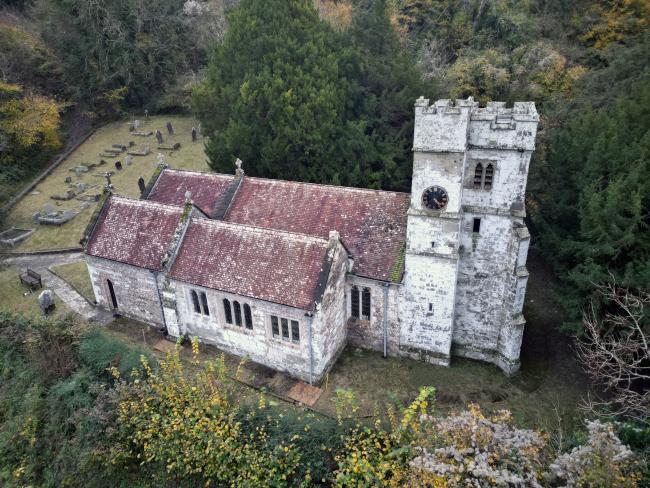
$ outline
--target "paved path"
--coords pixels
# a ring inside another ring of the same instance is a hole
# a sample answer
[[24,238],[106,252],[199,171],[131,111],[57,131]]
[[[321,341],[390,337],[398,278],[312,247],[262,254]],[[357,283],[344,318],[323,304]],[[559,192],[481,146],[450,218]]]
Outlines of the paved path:
[[25,268],[29,267],[41,275],[44,288],[51,288],[61,300],[72,310],[80,315],[89,322],[98,323],[104,325],[113,320],[113,315],[107,311],[92,305],[71,286],[66,282],[47,269],[52,266],[83,261],[84,257],[81,252],[76,252],[72,253],[57,253],[10,257],[3,259],[1,263],[21,268]]

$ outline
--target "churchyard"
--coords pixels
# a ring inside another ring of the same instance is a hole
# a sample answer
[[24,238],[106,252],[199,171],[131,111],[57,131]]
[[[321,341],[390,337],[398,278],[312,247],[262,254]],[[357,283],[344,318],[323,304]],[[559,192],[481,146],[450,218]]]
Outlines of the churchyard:
[[[138,116],[142,124],[136,131],[139,135],[130,132],[131,119],[111,123],[100,128],[10,210],[4,224],[6,228],[14,227],[35,230],[32,235],[8,251],[19,252],[77,247],[88,222],[97,204],[95,200],[106,183],[105,172],[111,172],[110,180],[117,194],[135,198],[139,196],[138,180],[141,176],[147,182],[157,167],[160,153],[170,167],[203,171],[208,171],[201,135],[197,133],[197,140],[192,142],[191,129],[199,125],[197,121],[189,117],[177,116]],[[74,215],[70,220],[59,225],[37,224],[33,218],[36,213],[53,215],[57,218]],[[155,131],[160,129],[163,143],[158,145]],[[169,135],[166,126],[168,121],[172,124],[174,135]],[[148,155],[131,155],[126,153],[146,153],[148,148]],[[118,161],[121,165],[121,171],[115,168]],[[125,148],[114,147],[122,144]],[[179,144],[178,149],[170,149]]]

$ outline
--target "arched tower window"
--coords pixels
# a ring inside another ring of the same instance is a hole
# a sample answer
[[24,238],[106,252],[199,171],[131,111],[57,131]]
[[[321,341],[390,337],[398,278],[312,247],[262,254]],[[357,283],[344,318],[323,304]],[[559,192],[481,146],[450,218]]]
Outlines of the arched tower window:
[[237,301],[233,301],[234,314],[235,318],[235,325],[240,326],[242,325],[242,319],[241,306],[239,302]]
[[253,328],[253,324],[252,317],[251,308],[249,304],[244,304],[243,308],[244,310],[244,315],[245,327],[248,329],[252,330]]
[[198,296],[195,290],[191,290],[190,293],[193,306],[194,310],[194,312],[199,314],[201,313],[201,309]]
[[481,189],[482,185],[483,177],[483,166],[481,162],[478,162],[475,167],[473,186],[474,189]]
[[228,324],[232,324],[233,322],[232,317],[232,313],[230,301],[228,299],[224,298],[223,303],[225,319]]
[[484,184],[483,188],[486,190],[491,190],[493,182],[494,171],[494,167],[491,163],[486,166],[485,173]]
[[354,318],[359,318],[360,314],[359,315],[360,295],[359,290],[357,286],[351,286],[351,316]]
[[361,315],[364,320],[370,320],[371,308],[371,292],[369,288],[365,287],[362,292],[362,311]]

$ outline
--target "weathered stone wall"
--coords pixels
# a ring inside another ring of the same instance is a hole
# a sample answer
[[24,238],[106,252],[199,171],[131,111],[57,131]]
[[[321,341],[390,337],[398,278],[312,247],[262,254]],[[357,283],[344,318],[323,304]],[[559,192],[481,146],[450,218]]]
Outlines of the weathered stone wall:
[[91,281],[98,305],[107,309],[112,310],[112,306],[106,279],[110,279],[113,285],[118,304],[117,312],[125,316],[130,317],[148,324],[162,325],[163,321],[160,303],[154,274],[149,270],[87,255],[86,260]]
[[346,324],[346,299],[345,292],[348,263],[348,255],[338,239],[328,252],[332,253],[331,260],[331,266],[327,284],[320,303],[318,303],[312,322],[313,372],[313,382],[319,382],[323,376],[333,365],[337,357],[345,346],[347,337]]
[[[346,315],[348,319],[348,341],[352,346],[383,352],[384,348],[384,334],[386,333],[387,354],[393,356],[400,355],[400,326],[398,304],[399,290],[402,284],[392,284],[366,278],[349,275],[346,286]],[[371,293],[371,307],[370,320],[359,319],[351,317],[351,286],[357,286],[360,291],[364,288],[369,288]]]
[[[331,270],[322,300],[312,317],[303,310],[201,287],[169,279],[161,287],[165,307],[168,331],[173,336],[187,334],[234,354],[248,357],[254,361],[284,372],[307,381],[318,382],[331,366],[345,344],[346,338],[345,317],[345,280],[348,258],[342,245],[338,243],[331,251],[333,253]],[[253,330],[226,322],[223,301],[224,297],[232,303],[238,301],[243,309],[245,302],[252,308]],[[273,337],[270,315],[298,321],[300,325],[300,344]],[[194,311],[190,291],[206,292],[210,314],[206,315]],[[312,350],[309,343],[311,325]]]
[[[307,317],[305,311],[264,301],[252,299],[189,284],[170,279],[169,288],[174,291],[179,333],[199,337],[200,341],[214,345],[230,353],[248,357],[252,360],[308,381],[309,377],[309,355],[308,330],[311,317]],[[243,306],[246,302],[251,308],[253,323],[253,330],[226,322],[223,303],[224,297],[232,302],[237,301],[241,304],[243,316]],[[271,326],[271,315],[298,321],[300,325],[300,344],[273,337]],[[206,292],[210,314],[206,316],[195,312],[192,303],[190,293],[192,289],[198,292]]]

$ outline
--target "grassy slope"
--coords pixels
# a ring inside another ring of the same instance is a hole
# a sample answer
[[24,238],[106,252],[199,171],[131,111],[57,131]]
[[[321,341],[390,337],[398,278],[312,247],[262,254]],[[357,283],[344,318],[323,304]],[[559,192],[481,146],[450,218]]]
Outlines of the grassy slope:
[[[32,221],[32,214],[41,210],[46,203],[54,205],[58,210],[79,209],[81,201],[75,200],[56,202],[49,196],[65,193],[68,186],[65,182],[66,176],[71,176],[73,183],[82,182],[98,186],[86,192],[89,194],[101,192],[105,179],[94,175],[108,171],[116,173],[111,179],[117,193],[124,196],[139,197],[137,181],[141,176],[148,181],[158,163],[157,156],[159,152],[164,153],[166,162],[172,167],[208,171],[202,140],[192,143],[190,131],[192,126],[199,126],[193,118],[176,116],[151,116],[142,130],[154,130],[159,129],[164,133],[164,144],[181,142],[181,149],[173,152],[157,150],[155,136],[145,137],[131,136],[128,132],[129,121],[122,121],[109,124],[101,128],[43,181],[34,190],[40,193],[36,195],[29,194],[20,201],[11,211],[7,217],[7,226],[37,228],[36,232],[19,246],[14,251],[25,251],[78,246],[79,241],[95,207],[94,204],[85,209],[76,217],[62,226],[39,226]],[[118,158],[103,158],[109,163],[103,166],[99,166],[77,178],[70,169],[80,164],[89,163],[98,163],[100,159],[99,153],[117,143],[124,143],[133,140],[136,144],[136,148],[150,147],[152,153],[144,157],[134,157],[132,166],[127,166],[124,162],[125,153]],[[175,136],[167,136],[165,126],[166,121],[171,121],[175,131]],[[113,163],[117,160],[122,160],[123,170],[117,173]]]
[[87,264],[84,260],[80,262],[70,263],[51,267],[51,269],[54,273],[74,287],[78,292],[92,303],[95,299],[94,293],[88,272]]

